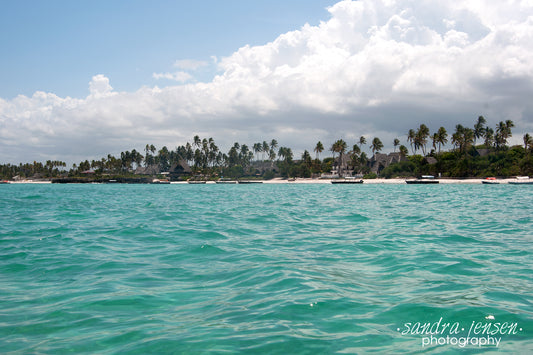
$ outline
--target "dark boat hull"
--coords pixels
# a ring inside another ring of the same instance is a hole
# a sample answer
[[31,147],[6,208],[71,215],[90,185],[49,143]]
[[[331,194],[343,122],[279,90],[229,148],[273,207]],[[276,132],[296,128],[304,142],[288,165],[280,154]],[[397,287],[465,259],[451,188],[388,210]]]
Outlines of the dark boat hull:
[[334,184],[362,184],[363,182],[363,180],[332,180],[331,183]]
[[406,183],[409,184],[439,184],[439,181],[437,180],[406,180]]

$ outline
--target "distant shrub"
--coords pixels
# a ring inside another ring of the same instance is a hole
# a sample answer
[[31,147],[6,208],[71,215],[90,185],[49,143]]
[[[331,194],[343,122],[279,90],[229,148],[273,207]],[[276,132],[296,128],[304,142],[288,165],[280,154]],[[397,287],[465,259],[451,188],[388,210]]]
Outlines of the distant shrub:
[[266,171],[263,175],[263,178],[266,180],[270,180],[274,178],[275,176],[275,175],[274,171],[270,170]]
[[376,173],[369,173],[367,174],[366,174],[362,177],[365,179],[376,179],[378,177]]

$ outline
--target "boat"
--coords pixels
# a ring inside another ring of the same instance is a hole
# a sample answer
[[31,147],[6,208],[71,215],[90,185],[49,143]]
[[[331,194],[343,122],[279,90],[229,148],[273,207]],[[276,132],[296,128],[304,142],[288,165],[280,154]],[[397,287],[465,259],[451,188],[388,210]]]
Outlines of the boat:
[[237,182],[240,184],[262,184],[263,182],[264,181],[252,180],[242,180],[241,182],[241,180]]
[[167,179],[154,179],[152,182],[152,184],[170,184],[170,181]]
[[190,180],[189,179],[188,184],[206,184],[206,181],[198,181]]
[[418,179],[406,180],[405,182],[408,184],[438,184],[440,180],[436,180],[433,175],[423,175],[422,177]]
[[510,184],[517,185],[533,185],[533,179],[530,179],[529,176],[517,176],[515,181],[511,181],[507,182]]
[[334,184],[362,184],[364,180],[360,179],[346,178],[344,179],[331,180],[331,183]]
[[499,184],[499,182],[495,180],[497,179],[494,177],[487,177],[486,179],[482,180],[482,183],[485,184]]
[[237,181],[231,180],[220,180],[216,181],[216,184],[237,184]]
[[7,180],[0,180],[0,184],[8,184],[11,183]]

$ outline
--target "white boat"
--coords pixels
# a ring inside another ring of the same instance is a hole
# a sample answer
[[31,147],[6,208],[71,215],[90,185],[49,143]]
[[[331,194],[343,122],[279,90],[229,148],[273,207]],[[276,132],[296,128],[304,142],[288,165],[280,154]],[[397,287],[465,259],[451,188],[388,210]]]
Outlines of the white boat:
[[507,182],[510,184],[517,185],[533,185],[533,179],[530,179],[529,176],[518,176],[517,175],[516,180]]

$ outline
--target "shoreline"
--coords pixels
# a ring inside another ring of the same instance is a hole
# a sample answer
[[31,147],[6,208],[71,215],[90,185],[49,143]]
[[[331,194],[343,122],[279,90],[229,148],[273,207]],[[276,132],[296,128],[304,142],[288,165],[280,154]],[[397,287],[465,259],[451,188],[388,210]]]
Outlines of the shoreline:
[[[325,179],[297,178],[291,181],[282,178],[275,178],[271,180],[243,180],[246,181],[256,181],[265,184],[331,184],[331,181],[336,179]],[[439,181],[439,184],[481,184],[486,179],[482,178],[437,178],[434,180]],[[391,179],[377,178],[375,179],[362,179],[364,184],[406,184],[406,180],[411,180],[414,178],[395,178]],[[50,184],[53,182],[51,181],[21,180],[23,181],[10,181],[6,184]],[[511,182],[519,181],[515,178],[506,178],[495,180],[500,184],[507,184]],[[169,184],[188,184],[188,181],[173,181]],[[216,184],[216,181],[206,181],[206,184]]]

